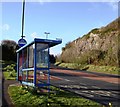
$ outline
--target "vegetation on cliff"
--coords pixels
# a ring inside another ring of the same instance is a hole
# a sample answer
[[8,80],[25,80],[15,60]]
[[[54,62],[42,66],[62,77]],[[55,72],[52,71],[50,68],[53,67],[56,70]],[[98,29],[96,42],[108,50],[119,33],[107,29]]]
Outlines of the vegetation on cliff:
[[59,56],[59,61],[67,63],[72,63],[87,64],[102,65],[111,66],[115,66],[120,67],[120,45],[119,41],[120,37],[119,24],[120,18],[117,19],[106,26],[105,27],[97,28],[96,28],[92,30],[87,34],[80,38],[80,37],[75,40],[71,42],[68,42],[62,49],[62,53],[60,57]]

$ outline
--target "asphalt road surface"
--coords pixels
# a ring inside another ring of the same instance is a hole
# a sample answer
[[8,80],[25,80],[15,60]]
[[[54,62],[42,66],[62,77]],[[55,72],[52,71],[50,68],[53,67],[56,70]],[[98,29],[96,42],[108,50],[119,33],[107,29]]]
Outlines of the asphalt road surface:
[[50,68],[51,73],[50,74],[58,78],[57,80],[51,80],[51,84],[53,85],[69,91],[72,92],[73,92],[78,95],[85,98],[90,99],[99,103],[100,103],[104,105],[109,105],[111,103],[113,105],[118,107],[120,105],[119,100],[120,102],[120,76],[114,75],[110,75],[99,73],[93,73],[93,72],[73,70],[52,68],[51,70]]

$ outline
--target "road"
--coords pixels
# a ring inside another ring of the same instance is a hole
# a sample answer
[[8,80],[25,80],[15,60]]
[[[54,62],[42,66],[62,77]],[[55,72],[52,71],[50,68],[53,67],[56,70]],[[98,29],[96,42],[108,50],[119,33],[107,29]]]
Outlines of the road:
[[116,106],[120,105],[119,103],[120,99],[120,76],[115,75],[111,75],[99,73],[90,72],[86,71],[71,70],[67,69],[53,68],[49,70],[51,71],[50,72],[51,76],[54,76],[58,78],[57,80],[51,80],[51,84],[53,85],[69,91],[72,92],[73,92],[78,95],[85,98],[90,99],[97,102],[102,104],[105,105],[109,105],[111,102],[111,104]]

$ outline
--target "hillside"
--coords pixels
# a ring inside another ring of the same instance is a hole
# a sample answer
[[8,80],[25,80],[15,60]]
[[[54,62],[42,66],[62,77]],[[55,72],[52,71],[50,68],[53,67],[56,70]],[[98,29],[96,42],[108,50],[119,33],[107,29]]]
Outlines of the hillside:
[[119,24],[120,18],[117,19],[106,26],[104,27],[93,29],[87,34],[82,36],[81,38],[78,38],[75,40],[66,44],[66,46],[62,48],[62,52],[61,57],[62,62],[73,62],[83,64],[89,64],[104,65],[119,66],[120,64],[119,65],[120,57],[119,59],[120,51],[120,45],[119,40],[120,36],[119,27],[120,29]]

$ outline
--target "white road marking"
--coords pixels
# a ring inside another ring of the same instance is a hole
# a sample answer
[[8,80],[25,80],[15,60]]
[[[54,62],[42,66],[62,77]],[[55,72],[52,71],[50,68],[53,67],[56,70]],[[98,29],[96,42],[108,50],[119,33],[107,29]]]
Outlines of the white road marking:
[[112,91],[112,93],[119,94],[120,94],[120,92],[116,91]]
[[101,89],[101,88],[96,86],[92,86],[92,87],[97,89]]
[[74,85],[60,85],[60,87],[70,88],[73,89],[74,88],[79,89],[83,88],[81,89],[88,89],[88,88],[84,86]]
[[81,92],[75,91],[75,93],[83,95],[89,97],[94,97],[94,95],[92,95],[89,93],[87,92],[89,91],[83,91]]
[[81,91],[87,93],[90,91]]
[[76,91],[75,92],[75,93],[80,94],[80,92]]
[[96,91],[91,91],[93,93]]
[[94,95],[87,95],[90,97],[94,97]]
[[63,80],[68,81],[69,81],[71,80],[65,79]]
[[79,86],[81,87],[79,88],[88,89],[88,87],[83,86]]
[[79,84],[84,85],[85,85],[87,84],[81,83]]
[[107,96],[111,96],[111,92],[103,91],[92,91],[90,92],[94,93],[98,95]]

